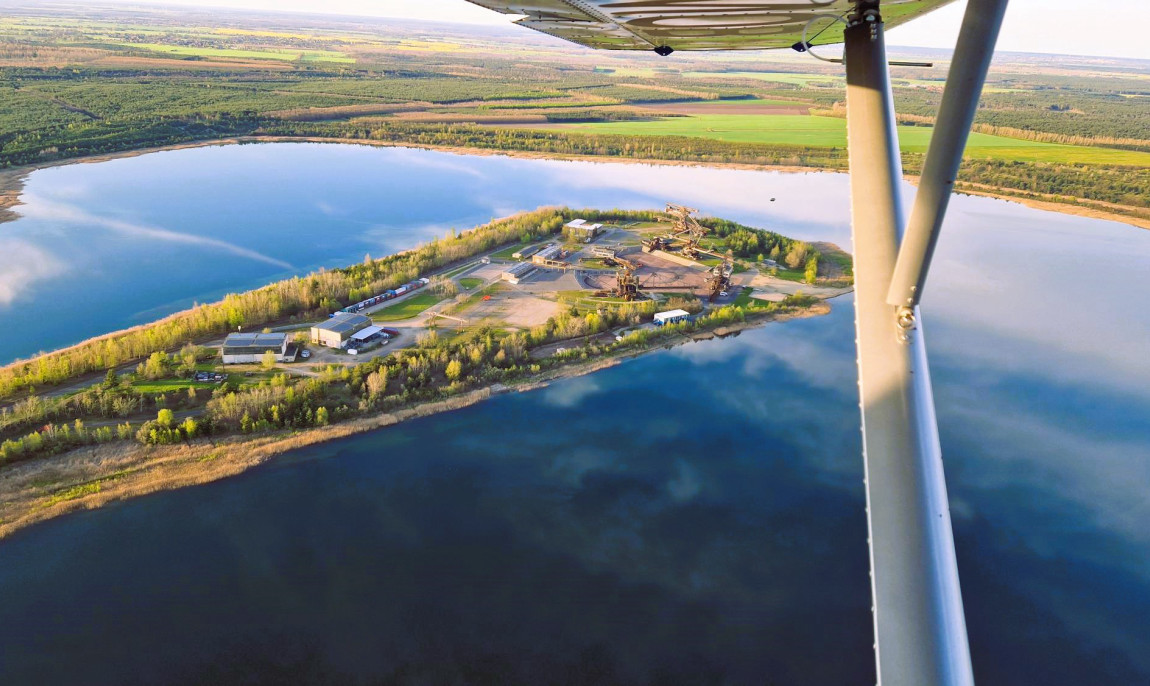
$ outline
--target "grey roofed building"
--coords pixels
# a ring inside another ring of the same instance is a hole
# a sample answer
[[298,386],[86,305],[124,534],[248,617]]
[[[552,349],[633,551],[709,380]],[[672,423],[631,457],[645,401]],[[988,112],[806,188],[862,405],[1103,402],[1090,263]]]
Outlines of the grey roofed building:
[[562,257],[562,247],[554,244],[550,244],[532,256],[533,263],[540,265],[544,265],[548,262],[557,260]]
[[277,363],[286,361],[288,349],[288,335],[284,333],[233,333],[226,338],[221,352],[224,364],[256,363],[261,361],[264,354],[270,351],[275,354]]
[[311,327],[310,338],[312,343],[335,348],[339,348],[356,333],[372,325],[372,319],[366,315],[340,312],[327,320]]
[[516,285],[536,271],[536,267],[530,262],[522,262],[505,269],[500,276],[503,280]]

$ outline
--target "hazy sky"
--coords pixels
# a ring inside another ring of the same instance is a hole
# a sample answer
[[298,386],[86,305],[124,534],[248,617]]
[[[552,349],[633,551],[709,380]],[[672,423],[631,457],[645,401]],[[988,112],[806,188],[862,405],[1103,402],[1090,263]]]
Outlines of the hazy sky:
[[[1000,49],[1014,51],[1117,56],[1150,59],[1150,42],[1144,34],[1150,20],[1150,0],[1108,0],[1085,3],[1080,0],[1012,0],[999,45]],[[212,5],[232,8],[320,12],[367,16],[386,16],[485,24],[507,23],[507,17],[459,0],[276,0],[150,0],[154,2],[202,7]],[[965,3],[961,1],[890,32],[889,41],[894,45],[952,48]]]

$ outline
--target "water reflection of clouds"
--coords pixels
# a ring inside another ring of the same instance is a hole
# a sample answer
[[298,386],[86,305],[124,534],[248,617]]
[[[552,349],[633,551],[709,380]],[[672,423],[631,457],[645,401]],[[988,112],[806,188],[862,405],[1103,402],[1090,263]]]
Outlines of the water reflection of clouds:
[[942,238],[924,304],[927,331],[944,333],[930,336],[932,352],[979,358],[983,363],[1034,371],[1074,381],[1143,388],[1150,382],[1150,365],[1145,364],[1146,341],[1150,340],[1150,311],[1129,304],[1138,297],[1129,291],[1150,262],[1150,236],[1120,224],[1044,213],[985,199],[959,198],[953,228]]
[[588,398],[599,394],[604,390],[593,376],[582,376],[551,385],[542,391],[541,399],[544,404],[565,409],[569,409],[579,406]]
[[[842,341],[827,338],[820,328],[810,327],[805,330],[797,330],[793,326],[779,331],[776,324],[766,324],[771,329],[764,335],[742,335],[721,345],[689,344],[673,349],[672,354],[695,365],[709,365],[741,359],[741,374],[768,382],[774,370],[784,367],[807,384],[820,389],[853,391],[857,375],[853,359],[842,357]],[[832,305],[837,318],[850,316],[853,306],[849,298],[840,298]]]
[[569,487],[576,487],[580,485],[585,475],[596,472],[607,471],[614,471],[620,469],[623,462],[620,455],[613,451],[605,450],[598,447],[582,446],[569,450],[564,450],[557,453],[551,462],[549,470],[550,475],[562,481]]
[[703,487],[700,475],[690,464],[683,460],[677,460],[676,465],[676,472],[674,477],[667,482],[667,489],[672,499],[677,503],[683,503],[694,499],[701,491]]
[[183,233],[145,224],[99,216],[81,209],[37,196],[27,196],[27,203],[22,212],[26,217],[49,223],[60,223],[102,228],[132,238],[139,238],[209,248],[288,269],[293,269],[292,265],[284,261],[226,241],[192,234]]
[[36,283],[53,277],[63,273],[65,266],[61,261],[45,250],[24,240],[12,239],[0,240],[0,306],[10,306],[24,293],[34,287]]
[[314,204],[316,209],[322,214],[329,217],[336,217],[342,215],[347,214],[347,210],[345,208],[339,207],[323,200],[317,200]]
[[[1150,548],[1150,532],[1144,524],[1150,520],[1150,497],[1145,490],[1150,481],[1150,464],[1144,439],[1110,437],[1089,427],[1074,426],[1050,417],[986,389],[965,385],[946,389],[947,402],[940,412],[945,435],[944,452],[962,461],[950,468],[953,492],[966,494],[961,499],[963,514],[990,516],[1002,527],[1021,532],[1031,549],[1047,557],[1065,555],[1080,557],[1090,552],[1066,537],[1067,529],[1082,529],[1088,517],[1091,529],[1116,535],[1142,549]],[[1056,528],[1045,528],[1034,518],[1036,513],[1048,513]],[[1150,573],[1143,562],[1128,559],[1146,579]],[[1123,563],[1108,554],[1096,561],[1106,564]],[[1013,493],[1009,503],[1001,502],[1002,493]],[[978,510],[991,507],[992,512]]]
[[389,154],[393,154],[399,164],[422,168],[435,171],[449,172],[453,174],[479,179],[486,179],[489,175],[471,162],[471,158],[454,155],[438,154],[426,150],[411,148],[389,148]]
[[[815,240],[828,240],[844,246],[850,243],[846,222],[849,215],[847,176],[840,174],[818,173],[816,182],[813,173],[800,173],[727,169],[701,169],[688,166],[620,164],[581,162],[551,162],[553,174],[562,178],[565,187],[600,192],[605,189],[615,192],[624,191],[638,198],[648,199],[651,207],[659,207],[666,202],[680,202],[699,208],[703,214],[732,218],[789,234]],[[812,186],[819,188],[812,199]]]

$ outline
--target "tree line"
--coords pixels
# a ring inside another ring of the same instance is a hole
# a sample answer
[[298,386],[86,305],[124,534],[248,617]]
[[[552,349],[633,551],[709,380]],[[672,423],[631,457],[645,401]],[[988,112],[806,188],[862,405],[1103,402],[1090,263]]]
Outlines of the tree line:
[[[302,378],[279,374],[244,389],[229,384],[212,391],[210,398],[201,398],[193,388],[184,404],[153,401],[154,418],[135,424],[127,420],[90,427],[84,417],[101,411],[102,398],[132,395],[113,371],[81,394],[88,399],[78,403],[57,402],[55,421],[22,435],[17,432],[0,443],[0,465],[62,452],[86,445],[133,440],[146,445],[170,445],[200,438],[318,427],[420,402],[444,399],[494,383],[514,382],[566,364],[651,345],[687,333],[745,321],[746,317],[787,313],[810,307],[818,300],[797,293],[780,303],[725,306],[693,320],[665,326],[657,330],[637,329],[620,338],[593,335],[646,320],[655,310],[656,302],[629,303],[583,311],[575,306],[526,331],[508,332],[485,327],[460,337],[444,338],[433,332],[422,337],[415,346],[350,367],[330,364],[316,377]],[[530,351],[548,343],[582,338],[582,342],[559,354],[534,358]],[[698,299],[672,299],[662,305],[700,312]],[[199,413],[177,420],[176,410],[191,407]],[[36,398],[20,402],[27,406],[46,401]],[[108,411],[119,417],[114,401]],[[136,406],[125,411],[129,414],[144,410]]]

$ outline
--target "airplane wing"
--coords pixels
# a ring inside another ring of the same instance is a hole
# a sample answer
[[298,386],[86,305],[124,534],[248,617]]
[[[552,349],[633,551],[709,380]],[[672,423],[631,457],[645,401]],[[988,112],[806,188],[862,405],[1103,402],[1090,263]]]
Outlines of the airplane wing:
[[[814,18],[822,14],[844,16],[856,6],[854,0],[468,0],[473,3],[504,14],[525,15],[517,24],[592,48],[622,50],[650,50],[669,47],[674,50],[719,50],[787,48],[801,41],[804,27]],[[883,18],[888,29],[950,3],[954,0],[887,0],[883,5]],[[819,45],[843,42],[843,24],[825,19],[813,24],[807,38],[822,30],[818,38],[809,42]]]

